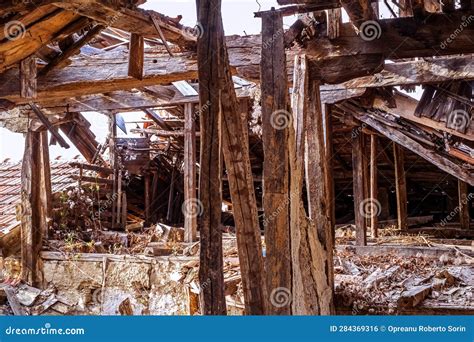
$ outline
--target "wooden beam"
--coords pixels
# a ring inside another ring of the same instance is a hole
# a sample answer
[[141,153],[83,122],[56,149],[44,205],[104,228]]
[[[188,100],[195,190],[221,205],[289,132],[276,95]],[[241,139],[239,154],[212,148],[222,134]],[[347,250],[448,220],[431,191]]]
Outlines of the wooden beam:
[[[262,16],[262,40],[269,43],[262,45],[261,56],[262,128],[262,134],[264,155],[263,174],[263,199],[266,252],[266,263],[267,285],[270,298],[269,314],[278,315],[287,315],[291,313],[292,282],[290,252],[289,201],[290,197],[289,186],[289,173],[288,138],[291,115],[288,110],[288,83],[285,54],[282,15],[275,12],[271,12]],[[271,300],[282,289],[289,299],[281,303]]]
[[220,53],[225,83],[222,92],[221,103],[223,116],[222,120],[223,152],[228,179],[232,204],[232,208],[236,229],[238,251],[245,303],[245,313],[249,315],[263,315],[267,313],[267,290],[265,280],[265,276],[261,234],[250,158],[248,114],[248,104],[246,100],[239,103],[236,96],[228,61],[227,51],[223,40],[221,40],[221,53]]
[[39,264],[39,256],[42,246],[42,228],[41,199],[41,187],[39,185],[41,181],[41,133],[29,131],[26,136],[25,149],[22,163],[21,184],[21,204],[22,208],[21,223],[21,252],[22,280],[31,286],[38,286],[41,282]]
[[361,112],[353,111],[353,107],[347,108],[345,110],[352,111],[356,118],[393,141],[423,158],[447,173],[466,182],[471,185],[474,185],[474,178],[471,172],[463,168],[463,167],[444,157],[438,153],[424,146],[417,141],[400,131],[388,126],[368,115]]
[[363,136],[361,127],[353,128],[352,135],[352,152],[353,174],[353,188],[354,208],[356,232],[356,245],[361,246],[367,245],[367,233],[366,218],[364,214],[365,208],[365,200],[364,196],[365,192],[364,187],[364,182],[363,147],[364,149],[363,140],[364,136]]
[[47,117],[35,103],[29,103],[30,106],[33,111],[43,124],[49,131],[59,144],[62,147],[67,149],[70,147],[69,145],[59,133],[56,127],[53,126],[49,121]]
[[[353,56],[352,65],[358,65],[367,56],[380,54],[385,59],[397,59],[404,58],[425,57],[474,53],[474,42],[470,39],[474,34],[474,25],[467,25],[454,39],[450,37],[455,32],[460,32],[459,26],[474,13],[472,11],[466,12],[457,11],[449,14],[441,13],[430,13],[423,17],[419,18],[412,17],[376,20],[367,27],[366,35],[362,35],[355,30],[351,23],[345,23],[341,25],[339,38],[330,40],[325,37],[314,39],[308,43],[305,52],[310,59],[314,61],[316,68],[321,60],[333,59],[337,57]],[[444,27],[441,33],[439,27]]]
[[199,278],[201,286],[202,310],[203,315],[225,315],[227,311],[224,290],[222,237],[221,224],[222,189],[221,108],[219,95],[222,84],[219,71],[221,61],[217,53],[221,48],[222,42],[219,38],[222,33],[220,12],[221,8],[220,0],[199,0],[197,10],[198,22],[203,26],[203,35],[198,41],[197,51],[199,84],[201,85],[199,92],[200,100],[200,128],[201,136],[200,159],[200,203],[202,207],[202,213],[200,223],[200,237],[201,241]]
[[[27,26],[21,21],[9,21],[4,25],[0,25],[0,39],[6,39],[0,46],[0,72],[2,72],[10,66],[32,55],[43,46],[55,39],[66,30],[79,18],[77,14],[70,12],[61,10],[57,10],[50,13],[46,13],[44,17]],[[74,29],[77,30],[76,26]]]
[[150,16],[153,16],[159,19],[161,28],[166,40],[182,48],[195,50],[197,37],[192,32],[192,28],[184,26],[179,23],[179,18],[171,18],[151,10],[144,10],[131,7],[129,1],[115,1],[93,0],[85,2],[81,0],[72,0],[66,2],[62,1],[54,3],[55,6],[63,8],[94,20],[105,25],[120,29],[124,31],[140,35],[151,38],[161,38],[157,31]]
[[373,238],[378,237],[378,216],[381,210],[380,207],[380,203],[378,200],[378,181],[377,158],[378,154],[377,150],[378,138],[374,133],[370,137],[370,197],[371,201],[370,222],[371,234]]
[[357,88],[382,87],[408,85],[416,85],[434,83],[449,82],[455,80],[467,80],[474,79],[474,55],[467,55],[461,56],[451,56],[432,58],[421,59],[423,60],[397,62],[385,64],[382,71],[376,75],[365,76],[353,79],[338,85],[328,86],[322,87],[326,91],[333,89],[352,89]]
[[[196,192],[196,131],[193,107],[193,104],[186,104],[184,110],[185,117],[184,130],[185,131],[184,140],[184,199],[185,203],[197,203]],[[189,243],[196,241],[197,233],[197,213],[189,212],[187,209],[184,213],[185,222],[184,223],[185,236],[184,240]]]
[[144,40],[142,36],[132,33],[131,35],[129,47],[128,75],[134,78],[139,80],[143,80],[144,72]]
[[459,220],[461,229],[470,229],[470,211],[469,213],[470,208],[469,203],[471,196],[469,192],[469,185],[461,180],[458,180],[458,190],[459,212]]
[[37,70],[36,59],[34,56],[30,56],[20,62],[20,97],[27,99],[35,99],[37,96]]
[[386,101],[379,97],[374,98],[373,108],[376,108],[421,125],[430,128],[446,132],[453,135],[470,141],[474,141],[474,135],[462,133],[452,128],[446,127],[446,123],[434,120],[428,117],[420,116],[415,115],[417,106],[418,106],[419,102],[411,97],[396,91],[394,92],[393,98],[396,104],[396,108],[389,108],[393,106],[387,105]]
[[80,52],[82,47],[87,44],[106,27],[102,25],[96,25],[59,55],[52,60],[44,67],[40,70],[39,75],[42,76],[48,74],[52,69],[62,67],[65,62],[71,57]]
[[166,39],[160,26],[160,21],[158,17],[153,14],[150,14],[150,17],[155,28],[163,44],[171,57],[173,54],[168,44]]
[[393,142],[393,150],[395,165],[395,177],[396,187],[397,209],[397,214],[398,226],[400,230],[404,230],[408,229],[407,220],[408,215],[407,212],[407,193],[406,178],[404,164],[404,152],[401,146]]

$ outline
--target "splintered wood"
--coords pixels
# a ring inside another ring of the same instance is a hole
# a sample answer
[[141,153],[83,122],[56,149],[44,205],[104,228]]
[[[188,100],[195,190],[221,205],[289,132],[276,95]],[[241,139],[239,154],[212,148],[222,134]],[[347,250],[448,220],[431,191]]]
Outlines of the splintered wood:
[[442,255],[438,258],[429,258],[420,254],[409,257],[396,254],[387,254],[376,256],[361,256],[347,250],[337,252],[335,260],[336,305],[338,312],[357,314],[438,314],[474,313],[474,265],[473,258],[461,255],[455,256]]

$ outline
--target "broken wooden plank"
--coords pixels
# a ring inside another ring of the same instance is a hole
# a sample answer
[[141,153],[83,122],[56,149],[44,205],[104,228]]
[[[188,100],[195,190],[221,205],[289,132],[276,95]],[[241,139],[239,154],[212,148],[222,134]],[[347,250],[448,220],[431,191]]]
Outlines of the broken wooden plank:
[[15,316],[27,316],[28,314],[27,310],[22,306],[16,297],[16,292],[14,288],[10,286],[7,286],[3,288],[3,289],[7,297],[8,302]]
[[402,292],[399,298],[397,299],[397,303],[400,308],[412,308],[418,306],[426,298],[431,294],[432,290],[432,285],[419,285],[421,286],[416,286],[412,288]]

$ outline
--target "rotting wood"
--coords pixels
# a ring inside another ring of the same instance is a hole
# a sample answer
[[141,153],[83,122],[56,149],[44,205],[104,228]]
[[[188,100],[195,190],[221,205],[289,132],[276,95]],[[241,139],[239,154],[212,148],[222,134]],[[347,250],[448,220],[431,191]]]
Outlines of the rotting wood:
[[39,186],[41,179],[41,138],[40,133],[29,131],[26,137],[25,148],[22,165],[21,182],[22,186],[21,193],[22,202],[21,206],[22,210],[21,221],[21,250],[22,280],[32,286],[37,286],[40,282],[40,276],[39,255],[42,245],[41,216],[41,190]]
[[47,117],[35,103],[30,103],[29,105],[33,111],[43,124],[49,131],[59,144],[62,147],[67,149],[70,147],[69,145],[65,140],[59,133],[57,129],[57,128],[52,125]]
[[142,36],[132,33],[130,39],[129,54],[128,71],[128,75],[134,78],[139,80],[143,80],[144,74],[144,40]]
[[[289,126],[289,155],[291,176],[290,181],[290,233],[292,264],[292,284],[291,297],[292,314],[299,315],[327,315],[334,312],[333,296],[332,233],[330,229],[330,224],[325,183],[325,153],[322,132],[323,115],[319,96],[319,82],[309,83],[306,59],[304,55],[295,58],[294,90],[292,95],[293,118]],[[308,220],[303,201],[303,183],[305,172],[305,158],[307,166],[308,196],[312,212]]]
[[40,161],[40,165],[41,171],[40,171],[41,211],[41,228],[44,238],[48,238],[48,234],[52,221],[52,191],[51,176],[48,139],[48,135],[47,131],[41,131],[40,134],[40,150],[41,154]]
[[363,158],[363,134],[360,126],[352,130],[352,153],[353,175],[353,187],[354,209],[356,232],[356,245],[363,246],[367,245],[367,234],[366,217],[364,213],[366,207],[364,195]]
[[219,95],[222,83],[218,71],[222,62],[218,55],[222,42],[220,38],[222,34],[221,13],[221,0],[200,0],[197,5],[198,22],[203,26],[203,35],[198,40],[197,54],[198,64],[200,107],[200,129],[201,135],[200,160],[200,203],[202,207],[202,214],[200,220],[200,242],[201,240],[199,278],[202,291],[201,295],[202,311],[203,315],[225,315],[227,310],[224,289],[222,235],[221,229],[222,183],[222,149],[221,106]]
[[469,190],[469,185],[461,180],[458,180],[458,191],[459,213],[459,219],[460,225],[462,229],[470,229],[470,212],[469,214],[470,207],[469,203],[472,196]]
[[288,110],[288,81],[286,67],[286,57],[284,47],[283,22],[282,16],[276,12],[272,12],[262,16],[262,45],[261,56],[262,134],[264,155],[263,174],[264,181],[263,198],[265,236],[266,250],[266,269],[268,294],[272,303],[272,297],[282,291],[289,299],[282,303],[276,302],[276,305],[269,305],[269,314],[278,315],[287,315],[291,313],[291,291],[292,287],[289,214],[290,210],[289,173],[288,138],[291,115]]
[[470,172],[466,170],[461,166],[455,163],[432,150],[424,146],[417,141],[400,131],[386,125],[361,111],[357,111],[352,107],[346,107],[342,106],[341,108],[345,108],[349,111],[352,111],[355,116],[361,121],[396,143],[413,152],[436,166],[442,170],[466,182],[471,185],[474,185],[474,178]]
[[20,62],[20,97],[27,99],[35,99],[37,96],[37,72],[36,59],[34,56],[30,56]]
[[40,70],[39,75],[42,76],[47,75],[52,69],[62,67],[65,62],[71,57],[76,54],[79,53],[82,47],[87,44],[103,30],[106,28],[102,25],[97,25],[91,29],[82,37],[75,42],[59,55],[52,60],[44,67]]
[[[185,117],[184,130],[184,201],[189,204],[197,202],[196,193],[196,129],[193,108],[193,104],[186,104],[184,110]],[[192,242],[196,240],[197,234],[197,216],[198,212],[193,212],[189,210],[184,210],[184,216],[185,242]],[[191,205],[188,209],[193,207]]]
[[377,160],[378,152],[377,154],[378,137],[373,134],[370,137],[370,199],[371,203],[370,214],[370,222],[371,234],[373,238],[378,237],[378,216],[381,212],[380,203],[378,200],[378,177]]
[[395,177],[396,187],[397,209],[397,214],[398,226],[400,230],[405,230],[408,228],[407,223],[407,190],[405,170],[404,163],[404,152],[401,146],[393,142],[393,150],[395,165]]
[[397,301],[398,306],[402,308],[412,308],[417,306],[427,297],[431,294],[432,290],[432,285],[422,285],[420,286],[416,286],[408,290],[402,292],[400,296]]

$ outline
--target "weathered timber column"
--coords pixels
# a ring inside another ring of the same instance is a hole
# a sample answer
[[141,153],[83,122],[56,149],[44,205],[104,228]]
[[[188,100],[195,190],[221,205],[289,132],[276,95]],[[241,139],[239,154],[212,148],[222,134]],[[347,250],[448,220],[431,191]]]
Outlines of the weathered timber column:
[[49,133],[45,130],[40,133],[40,142],[41,156],[40,160],[41,170],[41,179],[40,183],[41,199],[41,218],[42,216],[41,224],[43,236],[47,238],[49,229],[52,222],[52,190],[51,181],[50,160],[49,155],[48,134]]
[[352,152],[353,174],[353,188],[354,208],[356,232],[356,244],[360,246],[365,246],[367,243],[367,238],[366,234],[367,228],[366,224],[367,222],[364,214],[365,204],[365,200],[364,196],[365,192],[364,181],[364,177],[363,138],[362,127],[358,127],[352,130]]
[[243,106],[238,102],[233,82],[221,19],[219,32],[220,44],[220,56],[221,56],[219,73],[223,73],[221,78],[223,81],[221,102],[223,115],[222,120],[223,152],[228,177],[236,231],[239,259],[244,293],[245,307],[245,313],[251,315],[262,315],[267,313],[268,301],[262,247],[262,240],[258,216],[254,185],[249,152],[248,121],[247,123],[248,110],[242,111]]
[[129,48],[129,58],[128,71],[128,75],[134,78],[141,80],[143,79],[144,67],[144,37],[135,33],[131,33]]
[[[270,12],[262,16],[261,86],[262,98],[262,129],[264,156],[263,175],[263,199],[266,252],[266,267],[268,294],[270,298],[269,313],[275,315],[287,315],[291,313],[291,290],[292,286],[290,241],[289,208],[290,198],[289,183],[288,133],[291,122],[291,115],[288,111],[288,86],[284,40],[283,20],[280,14],[275,12]],[[283,300],[279,300],[280,296]]]
[[191,209],[196,207],[197,200],[196,195],[196,132],[193,108],[193,104],[185,104],[184,109],[185,120],[184,127],[184,199],[187,210],[184,210],[184,218],[185,242],[191,242],[196,241],[197,233],[197,217],[198,213]]
[[[325,172],[326,176],[326,185],[328,202],[329,208],[328,207],[330,220],[332,239],[332,243],[334,247],[335,235],[335,187],[333,175],[333,162],[334,154],[333,137],[333,133],[331,111],[331,106],[326,104],[324,107],[324,127],[325,147],[325,152],[326,156],[324,161],[326,170]],[[308,127],[308,132],[310,132],[310,127]]]
[[[293,112],[293,123],[290,127],[289,144],[290,174],[290,219],[292,266],[292,313],[296,315],[326,315],[334,313],[333,300],[332,234],[329,216],[326,180],[325,150],[323,132],[323,117],[319,93],[319,82],[309,82],[307,61],[305,56],[297,56],[295,60],[292,102]],[[310,220],[307,216],[303,201],[303,179],[305,172],[310,212]]]
[[373,133],[370,137],[370,199],[371,203],[370,210],[370,222],[371,234],[373,238],[378,237],[378,216],[381,210],[380,206],[380,202],[378,200],[378,182],[377,159],[377,147],[378,137]]
[[21,179],[21,206],[22,210],[21,221],[21,250],[22,280],[32,286],[40,286],[41,280],[39,262],[39,256],[42,246],[42,228],[43,224],[42,219],[41,196],[41,133],[30,131],[26,134],[25,148],[23,157]]
[[459,215],[459,220],[461,229],[469,229],[470,227],[469,201],[471,196],[469,192],[469,185],[459,179],[458,181]]
[[399,229],[404,230],[408,229],[407,222],[407,200],[406,177],[404,167],[404,152],[401,146],[400,146],[393,142],[393,148],[395,168],[396,193],[397,201],[397,217]]
[[218,69],[221,62],[218,53],[220,49],[222,30],[219,0],[198,0],[197,5],[197,18],[203,29],[202,36],[198,39],[197,50],[200,108],[200,163],[199,196],[202,207],[202,214],[200,220],[200,261],[199,278],[201,286],[202,311],[203,315],[226,315],[226,306],[224,288],[221,218],[222,192],[221,194],[222,172],[220,91],[221,84]]

